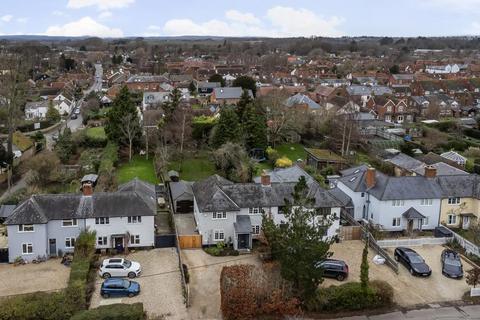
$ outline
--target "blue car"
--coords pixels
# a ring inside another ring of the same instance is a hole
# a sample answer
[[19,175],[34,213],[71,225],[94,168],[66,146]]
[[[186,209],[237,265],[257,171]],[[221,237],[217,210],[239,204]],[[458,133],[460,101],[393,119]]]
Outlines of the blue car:
[[113,297],[118,297],[125,296],[132,297],[138,295],[140,292],[140,284],[134,281],[127,280],[125,279],[111,278],[104,281],[101,287],[101,294],[104,298]]

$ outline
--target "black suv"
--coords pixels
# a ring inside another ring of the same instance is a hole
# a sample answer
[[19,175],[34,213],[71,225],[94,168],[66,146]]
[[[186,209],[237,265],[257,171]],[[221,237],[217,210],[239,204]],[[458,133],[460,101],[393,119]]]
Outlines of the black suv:
[[324,277],[333,278],[337,279],[338,281],[342,281],[348,277],[348,273],[349,271],[348,266],[345,262],[341,260],[330,259],[326,259],[322,261],[321,261],[316,264],[317,267],[323,269],[323,275]]
[[453,250],[445,249],[442,253],[441,257],[442,269],[442,274],[448,277],[456,279],[461,279],[463,276],[463,266],[461,260],[460,255]]
[[415,251],[409,248],[401,247],[395,248],[394,256],[395,260],[403,264],[409,271],[412,275],[417,276],[422,276],[426,277],[430,276],[432,272],[430,268],[425,262],[423,258]]

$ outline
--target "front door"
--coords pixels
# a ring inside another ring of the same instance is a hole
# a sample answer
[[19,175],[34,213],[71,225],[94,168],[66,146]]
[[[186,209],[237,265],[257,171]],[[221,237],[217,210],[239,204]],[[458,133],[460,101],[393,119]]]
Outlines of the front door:
[[114,246],[114,248],[120,251],[122,251],[124,247],[123,242],[123,237],[115,237],[113,242]]
[[249,249],[250,243],[250,235],[248,234],[239,234],[238,237],[238,249]]
[[410,219],[409,221],[408,219],[407,229],[408,233],[412,233],[413,231],[413,229],[414,223],[412,219]]
[[462,223],[462,228],[466,230],[467,229],[469,229],[470,219],[470,217],[468,216],[463,216]]
[[50,256],[57,256],[56,241],[56,239],[49,239],[49,250]]

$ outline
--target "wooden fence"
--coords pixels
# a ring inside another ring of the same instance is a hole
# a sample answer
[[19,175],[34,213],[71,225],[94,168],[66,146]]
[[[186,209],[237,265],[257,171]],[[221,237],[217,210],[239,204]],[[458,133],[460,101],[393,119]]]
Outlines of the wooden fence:
[[[454,239],[465,249],[466,253],[476,255],[474,256],[480,257],[480,247],[468,240],[461,236],[457,233],[450,229],[445,226],[442,226],[446,229],[452,233]],[[450,239],[452,238],[447,238]]]
[[181,249],[185,249],[202,248],[202,236],[200,235],[180,235],[178,236],[179,240],[179,244]]
[[341,226],[340,231],[340,236],[342,240],[361,240],[362,238],[362,227],[360,226]]

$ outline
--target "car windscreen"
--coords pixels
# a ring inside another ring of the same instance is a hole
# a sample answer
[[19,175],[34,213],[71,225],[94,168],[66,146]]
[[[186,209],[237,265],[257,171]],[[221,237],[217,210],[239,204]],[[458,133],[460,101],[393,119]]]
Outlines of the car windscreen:
[[423,258],[419,257],[421,256],[415,255],[409,255],[409,259],[412,264],[424,263],[424,262]]
[[126,280],[123,280],[123,284],[122,282],[124,288],[126,289],[129,288],[130,284],[130,281]]
[[126,268],[130,268],[131,264],[132,265],[131,261],[128,260],[124,260],[123,264]]
[[461,262],[458,260],[454,259],[450,259],[446,258],[444,262],[446,266],[450,266],[459,267],[461,266]]

